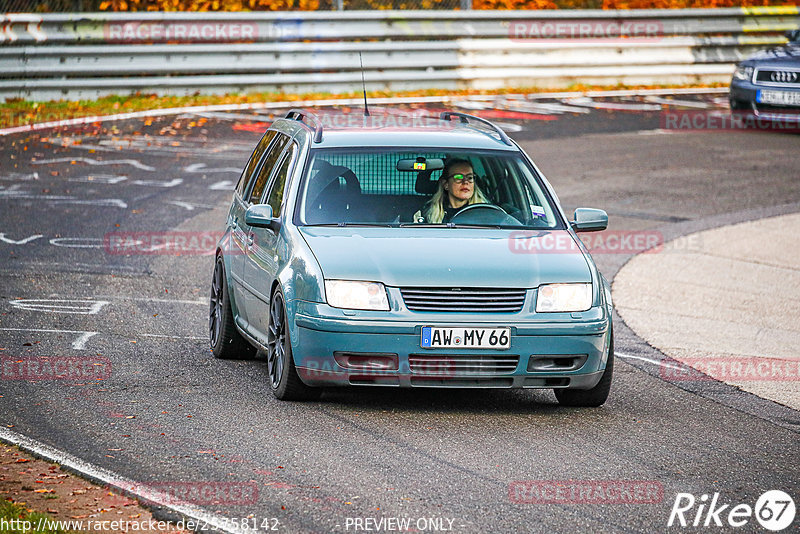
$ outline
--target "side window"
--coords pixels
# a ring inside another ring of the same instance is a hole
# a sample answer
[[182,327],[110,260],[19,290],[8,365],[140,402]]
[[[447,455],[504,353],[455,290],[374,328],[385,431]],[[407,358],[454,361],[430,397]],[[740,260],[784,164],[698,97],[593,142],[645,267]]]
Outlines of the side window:
[[241,197],[244,197],[244,193],[259,161],[275,136],[277,135],[277,131],[267,131],[257,145],[237,183],[236,190]]
[[279,217],[286,181],[290,171],[293,166],[297,150],[297,143],[291,143],[287,149],[282,162],[272,182],[271,189],[268,196],[267,203],[272,207],[273,217]]
[[274,168],[283,149],[289,140],[289,137],[281,133],[275,140],[267,153],[264,157],[252,188],[249,198],[249,203],[259,203],[266,187],[273,168]]

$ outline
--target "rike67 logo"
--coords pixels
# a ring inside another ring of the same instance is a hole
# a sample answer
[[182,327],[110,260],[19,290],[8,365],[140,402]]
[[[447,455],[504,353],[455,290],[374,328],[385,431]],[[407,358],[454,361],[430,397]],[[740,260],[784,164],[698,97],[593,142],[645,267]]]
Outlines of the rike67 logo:
[[791,496],[781,490],[771,490],[762,494],[756,501],[753,507],[745,503],[736,504],[723,502],[719,493],[714,493],[712,497],[704,493],[699,499],[688,493],[677,493],[667,524],[668,528],[674,526],[742,528],[754,518],[765,529],[775,532],[782,531],[792,524],[796,515],[796,506]]

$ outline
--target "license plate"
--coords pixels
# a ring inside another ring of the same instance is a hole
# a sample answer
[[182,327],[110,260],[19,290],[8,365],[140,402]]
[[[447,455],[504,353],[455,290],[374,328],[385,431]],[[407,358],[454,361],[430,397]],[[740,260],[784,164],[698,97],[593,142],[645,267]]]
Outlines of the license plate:
[[452,327],[433,327],[427,326],[422,328],[421,343],[421,348],[453,348],[476,349],[510,349],[510,327],[486,328]]
[[757,101],[760,103],[784,105],[796,105],[800,106],[800,91],[796,92],[765,90],[759,90],[757,96]]

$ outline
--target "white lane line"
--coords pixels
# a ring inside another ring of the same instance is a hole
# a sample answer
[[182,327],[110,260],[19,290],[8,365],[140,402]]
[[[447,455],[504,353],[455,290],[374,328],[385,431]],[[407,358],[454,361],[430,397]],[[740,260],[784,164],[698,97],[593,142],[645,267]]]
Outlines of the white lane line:
[[188,173],[234,173],[238,174],[242,172],[242,169],[238,168],[231,167],[215,168],[207,168],[207,165],[204,163],[195,163],[185,167],[183,170]]
[[668,106],[685,107],[703,109],[708,109],[712,107],[712,105],[704,102],[684,100],[677,100],[664,98],[657,96],[646,96],[645,100],[652,103],[668,105]]
[[561,100],[567,105],[582,106],[598,109],[625,111],[661,111],[662,105],[652,104],[617,103],[615,102],[597,102],[588,97],[574,97]]
[[48,299],[13,299],[8,301],[12,307],[29,311],[91,315],[97,315],[105,305],[111,304],[107,301],[97,300],[80,300],[68,299],[64,300]]
[[22,245],[43,237],[43,235],[39,234],[32,235],[27,237],[20,240],[14,240],[7,238],[5,233],[0,233],[0,241],[10,244],[17,245]]
[[231,181],[226,180],[218,182],[208,187],[209,190],[219,190],[228,191],[233,189],[236,184]]
[[35,194],[17,190],[6,189],[0,191],[0,199],[16,200],[17,199],[34,199],[57,203],[81,204],[90,205],[118,207],[123,209],[127,208],[127,204],[122,199],[107,199],[85,200],[78,199],[74,196],[52,195]]
[[244,534],[245,531],[236,528],[225,518],[214,514],[198,506],[187,504],[174,504],[174,498],[166,493],[127,478],[104,468],[97,466],[61,450],[55,448],[8,429],[0,427],[0,440],[15,445],[36,456],[63,466],[88,478],[92,481],[101,483],[116,489],[123,493],[149,501],[191,519],[195,522],[212,526],[220,531],[232,534]]
[[135,185],[139,185],[159,187],[168,188],[174,187],[183,183],[183,179],[176,178],[169,181],[140,180],[136,180],[130,183]]
[[627,359],[633,359],[642,361],[663,367],[676,370],[684,371],[685,369],[666,363],[662,361],[652,359],[644,357],[638,356],[622,353],[615,351],[615,355]]
[[85,183],[100,184],[115,184],[127,180],[128,177],[124,175],[115,175],[99,174],[97,175],[93,175],[69,178],[69,182]]
[[54,333],[67,333],[80,334],[72,343],[72,348],[76,350],[85,350],[85,346],[90,338],[98,334],[98,332],[87,331],[65,330],[35,329],[23,328],[0,328],[0,330],[7,331],[33,332]]
[[179,339],[205,340],[209,338],[200,336],[189,336],[169,335],[147,334],[140,334],[144,337],[158,338]]
[[168,203],[184,208],[189,211],[193,211],[197,208],[208,209],[213,209],[216,207],[208,205],[192,203],[184,201],[176,200],[168,201]]
[[175,303],[179,304],[208,305],[210,301],[201,299],[195,300],[165,299],[159,298],[132,297],[124,296],[111,296],[99,295],[98,298],[102,298],[118,300],[127,300],[147,302]]
[[36,165],[67,162],[78,161],[86,163],[90,165],[111,165],[126,164],[142,170],[151,171],[155,171],[154,167],[142,163],[136,160],[131,159],[111,160],[100,160],[83,157],[63,157],[65,158],[60,158],[32,161],[31,164]]

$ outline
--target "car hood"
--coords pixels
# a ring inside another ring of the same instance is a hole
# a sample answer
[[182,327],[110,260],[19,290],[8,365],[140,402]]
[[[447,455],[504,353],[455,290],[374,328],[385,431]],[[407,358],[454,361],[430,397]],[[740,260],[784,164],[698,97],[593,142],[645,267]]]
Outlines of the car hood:
[[427,286],[533,288],[543,283],[562,282],[591,282],[592,278],[588,263],[569,232],[564,230],[542,231],[515,231],[492,229],[437,228],[400,228],[316,227],[304,226],[300,230],[318,261],[326,279],[339,279],[379,281],[391,287]]
[[795,44],[791,44],[786,46],[764,50],[757,53],[747,58],[743,63],[750,66],[775,66],[800,67],[800,45]]

